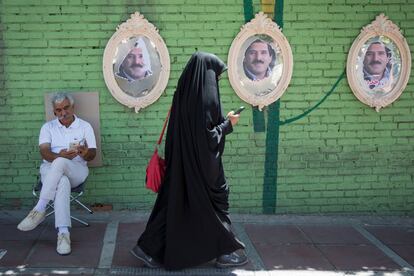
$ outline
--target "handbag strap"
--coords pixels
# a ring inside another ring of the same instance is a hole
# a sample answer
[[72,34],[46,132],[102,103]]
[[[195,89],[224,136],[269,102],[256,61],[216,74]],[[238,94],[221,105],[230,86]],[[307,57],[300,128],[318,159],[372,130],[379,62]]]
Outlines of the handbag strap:
[[171,109],[171,107],[168,112],[163,126],[162,131],[158,140],[157,145],[160,145],[163,137],[164,135],[165,129],[170,115]]

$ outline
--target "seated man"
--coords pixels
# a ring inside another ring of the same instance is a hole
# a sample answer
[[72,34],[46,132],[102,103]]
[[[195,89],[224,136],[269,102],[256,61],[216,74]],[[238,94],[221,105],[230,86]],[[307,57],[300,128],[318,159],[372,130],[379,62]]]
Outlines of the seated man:
[[75,187],[84,182],[88,175],[87,161],[92,160],[96,154],[96,142],[93,130],[90,124],[74,115],[74,99],[70,94],[64,93],[57,93],[52,98],[52,102],[54,114],[57,118],[44,124],[40,130],[39,141],[39,145],[40,153],[43,158],[43,162],[40,167],[41,180],[43,184],[41,189],[38,203],[25,219],[22,220],[17,227],[20,231],[27,231],[32,230],[38,226],[45,218],[47,205],[50,200],[54,201],[55,213],[55,226],[58,230],[57,247],[57,252],[61,255],[66,255],[71,253],[69,227],[71,227],[70,208],[70,199],[71,187]]

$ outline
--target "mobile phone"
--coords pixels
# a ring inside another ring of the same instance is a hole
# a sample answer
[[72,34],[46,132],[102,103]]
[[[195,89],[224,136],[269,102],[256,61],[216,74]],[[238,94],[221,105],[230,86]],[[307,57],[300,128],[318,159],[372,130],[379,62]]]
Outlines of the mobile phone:
[[79,146],[84,146],[85,144],[85,140],[86,142],[85,138],[84,138],[80,140],[76,140],[69,143],[69,150],[77,150]]
[[79,141],[72,141],[74,142],[70,142],[69,145],[69,150],[77,150],[77,149],[79,145]]
[[234,115],[237,115],[241,113],[245,108],[244,106],[240,106],[235,112],[234,110]]
[[84,138],[80,140],[79,143],[80,146],[85,146],[86,139]]

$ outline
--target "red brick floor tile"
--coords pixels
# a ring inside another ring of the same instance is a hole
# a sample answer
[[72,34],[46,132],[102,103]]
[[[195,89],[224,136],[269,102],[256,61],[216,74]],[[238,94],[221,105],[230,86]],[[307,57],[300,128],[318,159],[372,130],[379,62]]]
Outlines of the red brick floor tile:
[[9,267],[23,265],[25,264],[25,260],[27,257],[35,241],[31,240],[24,240],[22,241],[0,241],[0,248],[8,250],[7,251],[7,252],[0,260],[0,267]]
[[351,226],[325,225],[304,225],[302,226],[297,226],[316,244],[370,244],[370,242],[365,238],[356,230]]
[[35,228],[34,230],[30,231],[21,231],[17,229],[17,224],[4,224],[0,225],[0,234],[1,232],[0,239],[2,241],[17,241],[34,240],[38,238],[46,226],[46,224],[42,224]]
[[397,270],[401,268],[399,265],[394,262],[383,253],[379,249],[374,246],[370,245],[317,245],[324,255],[337,269],[342,270]]
[[73,242],[72,240],[71,247],[72,251],[70,255],[62,256],[56,253],[56,240],[53,241],[49,240],[39,240],[35,246],[33,253],[28,259],[28,263],[30,267],[97,267],[100,258],[102,247],[102,242]]
[[390,245],[389,247],[397,254],[407,262],[413,266],[414,266],[414,245]]
[[296,269],[305,270],[309,269],[316,270],[331,270],[334,268],[314,245],[310,244],[305,244],[275,245],[259,243],[254,245],[267,270],[284,269]]
[[36,244],[32,255],[28,259],[29,265],[35,267],[94,267],[98,264],[101,253],[106,226],[106,223],[92,223],[88,228],[73,221],[73,226],[70,230],[71,234],[71,241],[72,253],[67,256],[61,256],[56,253],[57,232],[53,225],[49,225],[40,235]]
[[78,224],[70,229],[72,241],[75,242],[95,242],[99,243],[103,241],[105,235],[107,224],[105,223],[90,223],[90,226],[88,227],[83,226]]
[[117,240],[113,257],[112,266],[141,267],[143,266],[143,263],[132,255],[129,251],[135,246],[138,239],[142,232],[144,231],[146,223],[142,222],[136,223],[121,223],[118,225],[117,236]]
[[127,241],[118,241],[115,246],[114,257],[113,255],[112,266],[115,267],[123,266],[126,267],[144,267],[143,262],[139,260],[135,257],[129,252],[135,245],[135,242]]
[[387,245],[391,245],[391,244],[395,245],[399,244],[400,245],[414,245],[414,228],[412,227],[385,226],[367,226],[366,229],[377,238]]
[[245,229],[250,239],[254,243],[277,244],[304,243],[310,243],[310,241],[296,226],[286,225],[264,225],[246,224]]
[[140,222],[138,223],[120,223],[118,226],[117,236],[117,240],[118,242],[123,241],[130,241],[130,242],[133,247],[137,241],[139,237],[143,232],[145,230],[146,222]]
[[[72,228],[70,228],[70,234],[72,242],[102,242],[105,234],[107,223],[91,223],[89,227],[86,227],[75,222],[72,222]],[[44,232],[40,235],[39,240],[43,240],[56,241],[57,237],[57,230],[55,229],[53,225],[46,228]]]

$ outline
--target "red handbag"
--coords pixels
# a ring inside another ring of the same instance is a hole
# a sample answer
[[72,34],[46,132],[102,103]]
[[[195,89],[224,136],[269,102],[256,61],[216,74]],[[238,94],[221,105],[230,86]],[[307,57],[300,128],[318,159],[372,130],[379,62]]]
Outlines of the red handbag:
[[166,166],[165,161],[162,157],[159,156],[158,151],[158,147],[161,143],[167,123],[169,118],[170,112],[169,111],[165,120],[164,125],[156,146],[153,154],[146,169],[146,187],[156,193],[158,192],[160,188],[164,178]]

